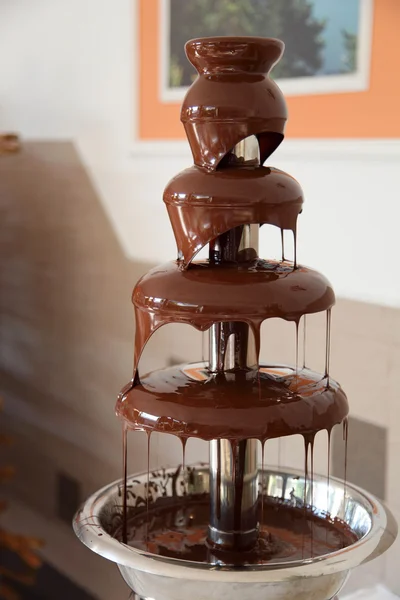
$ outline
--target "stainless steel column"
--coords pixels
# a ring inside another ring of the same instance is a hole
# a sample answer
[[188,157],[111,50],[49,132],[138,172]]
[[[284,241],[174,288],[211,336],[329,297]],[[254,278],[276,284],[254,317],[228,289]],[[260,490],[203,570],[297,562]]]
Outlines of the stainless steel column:
[[[247,549],[254,545],[258,534],[258,451],[259,443],[255,440],[248,440],[232,443],[228,440],[213,440],[210,444],[210,492],[211,506],[208,538],[212,544],[225,549]],[[240,322],[225,322],[215,324],[210,328],[209,360],[209,369],[218,376],[230,379],[252,376],[251,372],[258,367],[253,333],[247,324]],[[258,238],[259,224],[247,224],[234,229],[214,240],[210,247],[210,262],[222,263],[227,262],[239,262],[257,257],[258,253]],[[259,166],[259,147],[255,137],[251,136],[235,147],[226,168],[250,165]]]

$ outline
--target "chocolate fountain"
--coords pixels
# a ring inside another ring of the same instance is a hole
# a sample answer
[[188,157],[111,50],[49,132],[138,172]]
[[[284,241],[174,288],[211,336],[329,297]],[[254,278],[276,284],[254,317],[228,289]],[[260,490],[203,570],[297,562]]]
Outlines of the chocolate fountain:
[[[134,377],[118,398],[117,413],[123,424],[124,478],[93,495],[77,514],[73,525],[78,536],[90,549],[117,563],[125,580],[139,598],[150,600],[262,599],[331,600],[340,591],[351,569],[383,553],[393,542],[397,529],[390,513],[376,498],[345,482],[313,474],[314,439],[317,433],[341,425],[347,440],[348,401],[342,389],[329,375],[330,312],[335,300],[333,288],[322,274],[298,264],[295,250],[294,261],[261,259],[258,254],[258,236],[263,223],[278,227],[292,232],[296,249],[296,223],[303,206],[302,189],[289,174],[263,164],[283,140],[287,113],[284,97],[268,74],[282,55],[284,45],[280,40],[256,38],[207,38],[188,41],[185,52],[199,74],[185,97],[181,115],[195,163],[168,183],[164,197],[179,252],[177,260],[153,269],[138,282],[133,293],[136,321]],[[149,443],[154,430],[180,437],[184,453],[187,438],[194,437],[209,441],[211,463],[184,466],[127,476],[127,432],[133,430],[147,431]],[[172,323],[185,323],[209,334],[209,355],[207,361],[175,366],[142,375],[139,360],[148,340],[160,327]],[[296,333],[296,364],[292,366],[259,363],[261,324],[274,316],[293,322]],[[326,371],[320,375],[298,363],[299,325],[305,333],[307,315],[326,312]],[[264,444],[271,439],[296,434],[303,435],[305,449],[304,472],[264,467]],[[196,260],[196,255],[208,245],[208,260]]]

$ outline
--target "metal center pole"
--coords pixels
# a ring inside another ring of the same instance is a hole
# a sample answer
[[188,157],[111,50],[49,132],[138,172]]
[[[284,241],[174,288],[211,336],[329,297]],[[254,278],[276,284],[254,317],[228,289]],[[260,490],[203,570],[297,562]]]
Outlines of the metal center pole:
[[[244,550],[253,547],[258,537],[258,453],[259,443],[255,440],[245,440],[237,442],[223,439],[210,441],[210,520],[208,538],[212,545],[225,550]],[[215,324],[210,328],[209,349],[209,365],[210,371],[221,377],[234,380],[252,376],[251,372],[258,368],[258,364],[253,333],[248,325],[242,322],[224,322]],[[236,228],[220,236],[210,244],[210,262],[219,263],[240,262],[258,257],[258,224],[247,224]],[[259,164],[259,150],[256,138],[251,136],[236,146],[227,163],[226,168],[250,165],[255,166]]]

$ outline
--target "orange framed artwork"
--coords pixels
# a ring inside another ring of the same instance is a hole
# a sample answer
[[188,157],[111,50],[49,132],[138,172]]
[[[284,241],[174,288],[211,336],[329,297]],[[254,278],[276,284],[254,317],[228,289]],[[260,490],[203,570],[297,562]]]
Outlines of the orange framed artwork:
[[286,0],[278,3],[274,0],[137,0],[139,66],[137,91],[138,97],[137,132],[139,141],[174,140],[185,140],[183,128],[180,122],[180,105],[186,89],[194,75],[182,52],[183,42],[192,37],[217,34],[258,35],[283,38],[287,47],[287,58],[274,75],[287,98],[289,117],[286,133],[287,138],[400,138],[400,77],[397,72],[400,56],[400,41],[398,31],[400,20],[400,0]]

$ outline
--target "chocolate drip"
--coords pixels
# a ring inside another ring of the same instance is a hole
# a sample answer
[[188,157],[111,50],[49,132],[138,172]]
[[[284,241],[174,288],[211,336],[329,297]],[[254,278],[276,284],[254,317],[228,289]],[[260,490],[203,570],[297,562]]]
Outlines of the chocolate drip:
[[149,515],[150,490],[150,461],[151,439],[151,431],[147,431],[147,474],[146,497],[146,542],[148,539]]
[[262,531],[264,521],[264,495],[266,494],[265,471],[265,441],[262,441],[261,444],[261,506],[260,527]]
[[327,312],[326,319],[326,346],[325,369],[325,375],[327,378],[329,384],[329,376],[330,356],[331,334],[331,310],[330,308]]
[[327,455],[328,453],[327,460],[327,511],[329,510],[330,488],[330,474],[331,446],[331,429],[327,429]]
[[348,448],[348,418],[343,419],[343,438],[345,446],[345,450],[344,455],[345,455],[344,464],[344,511],[346,510],[346,506],[347,502],[346,498],[347,484],[347,464],[348,456],[347,458]]
[[284,230],[285,229],[281,228],[281,238],[282,256],[282,262],[284,262],[286,261],[285,256],[285,251],[284,234]]
[[183,495],[186,496],[187,494],[187,481],[186,474],[187,476],[186,469],[186,448],[187,438],[180,438],[180,439],[182,446],[182,463],[183,483]]
[[[310,506],[314,506],[314,449],[315,435],[312,435],[310,442],[310,502]],[[314,554],[314,533],[313,529],[314,523],[313,521],[310,526],[311,558]]]
[[127,480],[127,428],[126,423],[123,423],[123,429],[122,433],[123,439],[123,490],[122,488],[123,500],[122,504],[123,508],[123,518],[122,535],[122,539],[123,543],[127,544]]

